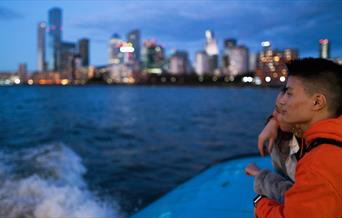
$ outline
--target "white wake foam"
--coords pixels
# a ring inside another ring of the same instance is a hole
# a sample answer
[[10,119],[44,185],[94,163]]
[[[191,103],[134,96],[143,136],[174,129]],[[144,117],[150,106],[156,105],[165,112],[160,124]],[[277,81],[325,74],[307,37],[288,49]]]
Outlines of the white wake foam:
[[22,151],[15,154],[5,153],[0,153],[0,217],[27,218],[100,218],[121,217],[119,208],[115,202],[101,202],[88,190],[83,177],[86,171],[85,167],[82,165],[81,158],[67,146],[59,144],[52,144],[29,150]]

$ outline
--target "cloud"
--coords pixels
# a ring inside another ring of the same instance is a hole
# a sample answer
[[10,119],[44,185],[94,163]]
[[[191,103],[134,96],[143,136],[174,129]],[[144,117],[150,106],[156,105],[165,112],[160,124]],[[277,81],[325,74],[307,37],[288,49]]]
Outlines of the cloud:
[[96,34],[98,39],[105,41],[115,32],[119,33],[123,39],[128,31],[137,28],[141,30],[143,38],[155,38],[160,42],[173,47],[183,48],[192,50],[195,45],[201,46],[198,50],[203,48],[205,29],[212,29],[216,34],[218,42],[221,48],[225,38],[234,38],[254,50],[260,50],[260,42],[264,40],[272,40],[275,47],[281,48],[292,47],[307,51],[312,51],[317,48],[317,43],[320,37],[328,37],[335,41],[336,50],[342,48],[342,32],[341,28],[342,20],[342,3],[337,1],[241,1],[230,1],[208,0],[206,1],[135,1],[122,3],[119,7],[109,7],[99,13],[92,12],[92,16],[73,22],[73,27],[88,31],[92,35]]
[[12,20],[19,19],[23,17],[23,15],[15,11],[4,7],[0,7],[0,20],[4,20],[7,21]]

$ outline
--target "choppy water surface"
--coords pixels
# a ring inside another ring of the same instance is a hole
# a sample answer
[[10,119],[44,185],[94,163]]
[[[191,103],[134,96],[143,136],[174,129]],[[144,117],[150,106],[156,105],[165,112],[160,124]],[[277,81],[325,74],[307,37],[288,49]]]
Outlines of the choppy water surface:
[[187,179],[195,175],[201,170],[223,159],[257,151],[256,144],[257,136],[268,114],[272,111],[275,97],[277,93],[277,89],[206,87],[147,87],[88,86],[84,87],[0,87],[0,188],[0,217],[124,217],[134,212]]

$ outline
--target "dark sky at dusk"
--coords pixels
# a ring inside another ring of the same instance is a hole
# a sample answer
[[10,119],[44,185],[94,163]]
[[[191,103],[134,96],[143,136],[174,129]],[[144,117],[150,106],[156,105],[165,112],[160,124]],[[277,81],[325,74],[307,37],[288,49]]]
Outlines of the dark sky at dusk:
[[37,56],[37,24],[41,21],[47,21],[48,10],[53,7],[60,7],[63,11],[63,41],[69,41],[74,42],[81,38],[89,38],[91,50],[90,62],[94,65],[102,65],[107,63],[108,57],[108,40],[113,33],[118,33],[124,40],[128,31],[139,28],[141,32],[142,40],[152,38],[164,46],[168,54],[174,49],[187,50],[191,59],[194,59],[195,52],[204,48],[205,37],[204,32],[208,29],[213,30],[221,52],[223,47],[223,40],[227,38],[236,38],[239,44],[245,44],[253,54],[261,50],[260,41],[270,40],[273,48],[298,48],[301,57],[311,56],[318,57],[318,41],[322,38],[327,38],[331,40],[331,54],[333,58],[342,57],[342,1],[304,1],[276,0],[270,1],[245,0],[240,1],[220,0],[127,0],[123,1],[115,0],[85,0],[81,1],[73,0],[62,0],[56,1],[44,0],[0,0],[0,23],[1,27],[0,42],[1,46],[0,55],[0,71],[16,70],[19,63],[27,63],[29,71],[36,70]]

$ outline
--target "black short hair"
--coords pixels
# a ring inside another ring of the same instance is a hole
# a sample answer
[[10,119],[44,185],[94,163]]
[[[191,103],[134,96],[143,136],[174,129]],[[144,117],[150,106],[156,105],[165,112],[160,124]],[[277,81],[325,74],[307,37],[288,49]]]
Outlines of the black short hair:
[[341,65],[329,60],[320,58],[306,58],[302,59],[295,60],[287,64],[288,72],[288,76],[295,76],[299,77],[303,80],[304,88],[309,94],[313,94],[318,92],[324,94],[327,99],[327,103],[328,109],[331,113],[337,116],[342,114],[342,109],[342,65]]

